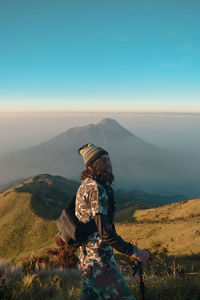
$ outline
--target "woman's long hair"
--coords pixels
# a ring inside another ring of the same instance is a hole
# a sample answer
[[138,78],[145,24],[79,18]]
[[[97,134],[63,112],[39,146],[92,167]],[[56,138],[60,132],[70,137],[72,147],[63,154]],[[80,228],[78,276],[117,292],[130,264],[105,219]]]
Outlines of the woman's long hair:
[[91,163],[88,169],[88,166],[81,174],[80,179],[83,180],[87,178],[90,178],[98,182],[104,186],[105,185],[111,185],[114,179],[114,175],[112,174],[112,170],[111,172],[107,172],[107,170],[106,165],[104,161],[101,157]]
[[96,160],[90,164],[90,168],[87,167],[81,174],[80,178],[81,180],[85,180],[86,178],[90,178],[100,183],[105,189],[107,193],[109,200],[109,204],[108,213],[111,221],[113,222],[114,218],[115,207],[114,194],[111,185],[114,179],[114,175],[112,174],[112,170],[111,172],[107,172],[107,170],[106,165],[104,161],[101,157]]

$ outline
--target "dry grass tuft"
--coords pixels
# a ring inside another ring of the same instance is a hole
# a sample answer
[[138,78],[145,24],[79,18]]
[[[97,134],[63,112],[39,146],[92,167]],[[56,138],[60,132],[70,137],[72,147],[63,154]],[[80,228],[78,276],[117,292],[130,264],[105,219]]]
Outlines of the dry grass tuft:
[[0,280],[0,299],[3,300],[13,299],[14,300],[29,300],[27,299],[36,300],[40,299],[45,300],[65,300],[70,299],[74,300],[79,298],[81,286],[80,276],[78,271],[74,269],[52,268],[46,268],[39,271],[34,271],[34,273],[24,274],[20,266],[14,266],[9,263],[1,261],[0,266],[1,277],[4,280]]

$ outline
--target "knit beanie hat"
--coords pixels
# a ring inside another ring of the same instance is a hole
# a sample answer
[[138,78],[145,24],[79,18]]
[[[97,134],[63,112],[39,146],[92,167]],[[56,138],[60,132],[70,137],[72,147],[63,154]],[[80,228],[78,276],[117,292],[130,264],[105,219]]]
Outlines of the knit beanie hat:
[[107,154],[108,156],[108,152],[103,149],[92,144],[84,144],[80,149],[79,147],[78,152],[83,158],[83,160],[87,168],[93,161],[94,161],[100,157],[101,156]]

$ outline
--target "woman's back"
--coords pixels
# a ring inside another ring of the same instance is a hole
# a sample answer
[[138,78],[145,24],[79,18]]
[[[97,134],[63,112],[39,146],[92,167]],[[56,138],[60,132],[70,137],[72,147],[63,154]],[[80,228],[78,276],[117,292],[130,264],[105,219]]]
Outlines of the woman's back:
[[[76,204],[75,213],[77,217],[81,222],[86,223],[90,221],[96,214],[108,214],[110,200],[107,192],[103,186],[99,183],[92,179],[86,178],[82,183],[79,188],[76,195]],[[111,265],[115,266],[116,262],[113,253],[113,249],[107,243],[103,242],[99,235],[98,231],[90,235],[86,244],[80,247],[79,253],[79,257],[80,263],[84,269],[90,266],[100,266]],[[110,222],[111,229],[113,225],[111,221]]]

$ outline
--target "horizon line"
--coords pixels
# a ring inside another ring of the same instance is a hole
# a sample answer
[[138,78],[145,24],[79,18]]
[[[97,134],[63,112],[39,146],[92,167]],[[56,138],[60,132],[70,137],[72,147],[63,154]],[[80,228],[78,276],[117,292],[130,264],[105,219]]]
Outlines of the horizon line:
[[4,111],[0,111],[0,114],[9,113],[13,114],[24,113],[54,113],[63,114],[67,113],[72,114],[86,114],[84,113],[93,114],[91,113],[100,114],[104,113],[117,114],[181,114],[200,115],[200,111],[187,111],[189,112],[183,111],[144,111],[140,110],[136,111],[110,111],[112,110],[103,111],[87,110],[89,111],[77,110],[15,110],[6,110]]

